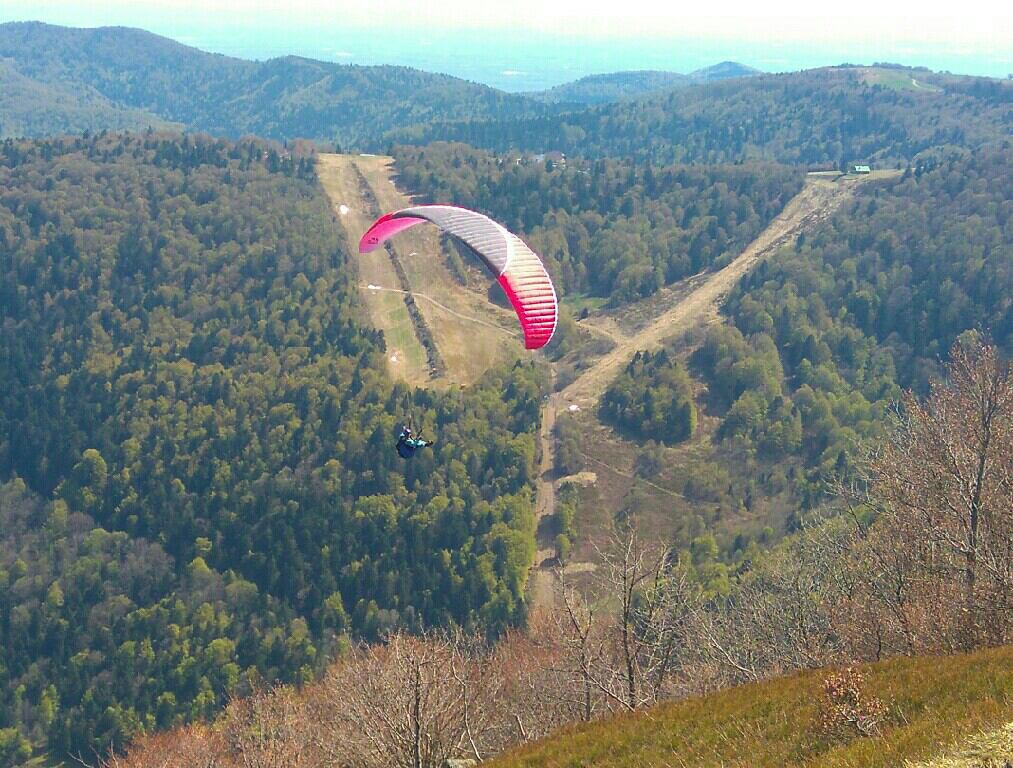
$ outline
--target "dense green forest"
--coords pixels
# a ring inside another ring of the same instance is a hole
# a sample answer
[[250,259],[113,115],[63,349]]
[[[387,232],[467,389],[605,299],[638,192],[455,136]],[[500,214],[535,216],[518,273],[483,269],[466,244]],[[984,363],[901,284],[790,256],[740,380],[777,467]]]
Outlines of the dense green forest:
[[733,166],[656,166],[604,159],[588,164],[558,164],[508,156],[500,157],[459,144],[437,143],[428,147],[394,146],[399,182],[427,202],[449,202],[486,212],[521,234],[545,260],[563,294],[592,294],[618,304],[649,296],[661,287],[708,268],[723,266],[742,250],[801,188],[803,177],[800,171],[772,164]]
[[694,81],[689,76],[673,72],[641,70],[592,75],[542,91],[524,94],[540,101],[573,105],[576,109],[581,106],[607,103],[644,94],[691,85]]
[[118,106],[93,90],[60,83],[43,83],[21,74],[10,61],[0,58],[0,139],[7,137],[71,133],[80,133],[85,130],[97,131],[105,128],[143,130],[149,127],[170,128],[170,123],[154,115],[138,110]]
[[[438,393],[414,391],[387,381],[382,334],[359,325],[341,238],[311,164],[258,141],[239,142],[150,134],[2,143],[0,159],[0,474],[12,479],[0,503],[0,686],[18,695],[0,702],[0,730],[12,728],[60,753],[89,755],[137,729],[201,716],[259,680],[303,680],[325,661],[344,633],[373,639],[391,627],[479,626],[493,635],[523,618],[522,590],[534,546],[531,493],[540,397],[547,383],[544,372],[528,363],[490,372],[472,388]],[[405,465],[390,448],[396,424],[411,415],[438,439],[435,448]]]
[[[715,433],[714,468],[700,467],[696,483],[702,484],[723,465],[734,476],[748,475],[757,493],[777,494],[787,487],[801,507],[810,507],[825,496],[827,478],[847,476],[860,449],[884,433],[890,411],[905,387],[924,394],[953,342],[965,331],[979,328],[1008,353],[1013,352],[1013,253],[1009,227],[1013,151],[1008,149],[955,154],[916,166],[899,178],[867,185],[830,220],[757,267],[732,294],[726,310],[731,323],[713,327],[692,345],[691,370],[708,385],[701,406],[721,419]],[[672,396],[671,385],[646,368],[640,377],[620,376],[609,391],[635,391],[640,404]],[[644,436],[657,424],[652,412],[626,408],[627,421],[612,419],[631,434]],[[616,408],[607,394],[602,411],[610,415]]]
[[342,147],[376,150],[384,133],[398,127],[431,121],[546,114],[553,108],[536,101],[449,76],[402,67],[341,65],[292,56],[257,62],[208,53],[141,30],[124,28],[73,29],[32,22],[0,24],[0,59],[6,59],[3,65],[19,76],[20,94],[0,95],[0,136],[40,135],[105,127],[111,129],[143,128],[159,119],[195,130],[236,138],[248,134],[280,139],[308,138],[339,143]]
[[600,413],[604,419],[641,441],[652,440],[669,445],[683,441],[691,437],[696,429],[697,417],[690,378],[682,366],[664,350],[657,353],[638,352],[622,374],[611,384],[602,397]]
[[639,70],[590,75],[546,90],[523,94],[537,100],[552,103],[561,103],[575,107],[601,104],[706,82],[758,74],[759,70],[734,62],[722,63],[684,74],[669,71]]
[[976,327],[989,333],[1002,349],[1013,352],[1013,237],[1010,230],[1013,148],[1007,140],[1002,148],[950,153],[925,159],[895,180],[868,186],[823,226],[752,273],[735,291],[728,311],[745,334],[764,333],[776,340],[787,370],[805,375],[804,359],[815,369],[829,361],[849,383],[871,396],[878,395],[876,376],[868,372],[870,343],[887,352],[894,363],[898,384],[925,392],[929,377],[940,374],[939,364],[960,332]]
[[1013,81],[938,75],[922,69],[842,67],[733,79],[558,115],[499,120],[470,120],[404,128],[392,134],[392,141],[423,144],[438,140],[459,141],[500,152],[513,149],[541,152],[557,150],[586,157],[619,156],[656,162],[728,163],[760,159],[792,164],[839,165],[860,161],[892,166],[906,162],[928,148],[950,145],[971,148],[1008,137],[1013,120]]

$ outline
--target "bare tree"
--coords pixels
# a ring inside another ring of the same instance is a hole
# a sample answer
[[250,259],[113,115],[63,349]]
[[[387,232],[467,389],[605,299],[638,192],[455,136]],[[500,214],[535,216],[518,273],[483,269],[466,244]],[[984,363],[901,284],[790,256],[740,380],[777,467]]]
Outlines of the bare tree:
[[673,673],[684,659],[683,651],[689,614],[694,603],[685,573],[673,567],[668,547],[646,547],[633,525],[623,524],[615,529],[607,545],[598,551],[600,564],[597,577],[589,588],[582,592],[570,585],[562,572],[559,576],[560,594],[555,621],[564,647],[563,662],[569,674],[570,685],[566,690],[581,719],[587,720],[604,711],[634,710],[663,698]]
[[558,687],[555,697],[563,707],[573,712],[574,718],[588,722],[601,710],[610,710],[623,700],[615,694],[611,684],[615,677],[605,625],[597,613],[594,603],[596,598],[580,591],[568,583],[564,571],[560,570],[557,576],[559,598],[556,602],[557,609],[553,617],[562,654],[555,661],[554,666],[543,671],[558,677],[563,684]]
[[315,719],[325,725],[317,742],[333,763],[374,768],[437,768],[447,759],[467,754],[482,757],[481,738],[487,729],[485,718],[488,708],[478,669],[461,644],[452,637],[415,637],[397,632],[382,645],[359,647],[330,668],[314,701]]
[[712,598],[705,608],[694,613],[693,641],[686,644],[695,654],[687,664],[698,677],[697,687],[716,688],[753,681],[796,670],[823,666],[839,658],[842,654],[834,609],[843,596],[853,591],[853,578],[846,566],[848,552],[854,539],[854,532],[846,520],[816,518],[806,523],[802,531],[767,555],[748,572],[741,574],[729,595]]
[[[973,334],[954,345],[947,368],[947,380],[934,383],[924,404],[908,393],[903,400],[903,414],[887,447],[872,463],[872,493],[881,508],[880,530],[892,529],[894,543],[903,543],[914,570],[925,580],[929,599],[945,599],[958,608],[960,644],[966,648],[1009,640],[1013,626],[1010,597],[1013,592],[1013,383],[1009,364],[1001,360],[995,347]],[[962,595],[953,595],[944,583],[959,579]],[[947,603],[937,606],[945,616]]]
[[130,745],[124,755],[112,755],[101,763],[104,768],[231,768],[235,765],[227,758],[225,743],[219,730],[206,724],[196,724],[166,732],[142,736]]
[[243,768],[317,768],[324,765],[324,754],[317,748],[316,739],[317,733],[304,696],[287,686],[280,686],[268,691],[257,691],[246,697],[236,699],[231,702],[220,721],[221,736],[227,746],[231,764]]

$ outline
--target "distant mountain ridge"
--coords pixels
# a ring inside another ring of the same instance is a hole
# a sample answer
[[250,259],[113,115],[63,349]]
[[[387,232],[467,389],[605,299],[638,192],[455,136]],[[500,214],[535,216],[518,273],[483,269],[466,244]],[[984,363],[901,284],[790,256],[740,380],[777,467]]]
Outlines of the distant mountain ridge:
[[15,117],[29,111],[58,114],[62,95],[57,99],[52,89],[94,94],[107,115],[102,127],[131,128],[161,120],[220,135],[237,136],[250,133],[276,139],[302,137],[333,141],[347,147],[376,148],[383,133],[397,127],[436,120],[485,119],[548,114],[552,108],[527,98],[449,76],[396,66],[358,66],[324,62],[293,56],[255,62],[205,52],[142,30],[119,27],[77,29],[32,22],[0,23],[0,59],[21,78],[18,105],[8,105],[0,98],[0,127],[5,135],[58,133],[92,127],[97,115],[83,114],[78,105],[51,120],[26,121]]
[[733,61],[725,61],[717,64],[699,69],[689,73],[688,78],[698,82],[708,82],[739,77],[745,77],[762,74],[761,70]]
[[781,74],[764,74],[730,60],[685,75],[655,71],[600,74],[536,94],[513,94],[450,76],[397,66],[356,66],[290,56],[259,62],[208,53],[141,30],[118,27],[76,29],[31,22],[0,24],[0,136],[70,134],[93,128],[130,129],[173,126],[232,138],[252,134],[275,139],[306,138],[337,143],[343,150],[382,151],[395,142],[461,141],[490,150],[562,151],[585,156],[625,156],[662,162],[733,162],[765,160],[808,165],[906,162],[925,150],[950,147],[974,148],[1013,134],[1013,81],[950,75],[892,65],[828,67]]
[[545,90],[523,94],[532,98],[549,103],[567,103],[585,105],[601,104],[647,93],[690,84],[690,78],[686,75],[674,72],[647,70],[637,70],[589,75]]
[[762,74],[759,70],[736,62],[726,61],[685,74],[670,71],[648,70],[625,71],[590,75],[543,91],[530,92],[523,95],[548,103],[566,103],[587,106],[606,103],[705,82]]
[[929,150],[969,149],[1005,140],[1013,131],[1013,81],[953,75],[903,67],[843,65],[796,72],[728,78],[551,115],[501,121],[483,120],[418,126],[391,134],[392,142],[423,144],[436,140],[461,142],[492,151],[558,151],[590,157],[621,156],[656,162],[718,163],[769,160],[791,164],[844,166],[850,162],[871,162],[877,165],[904,163]]

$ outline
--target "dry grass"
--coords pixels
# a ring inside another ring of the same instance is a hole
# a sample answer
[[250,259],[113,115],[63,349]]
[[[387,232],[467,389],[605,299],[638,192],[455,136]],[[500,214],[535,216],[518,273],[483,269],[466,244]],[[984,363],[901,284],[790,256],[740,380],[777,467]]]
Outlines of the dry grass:
[[[661,706],[636,714],[570,728],[549,739],[521,748],[490,763],[495,768],[619,768],[746,767],[821,766],[839,768],[884,768],[912,761],[937,760],[913,765],[923,768],[1004,765],[983,761],[1009,749],[1013,734],[999,728],[1013,719],[1013,646],[959,656],[896,659],[862,668],[868,692],[886,703],[887,717],[877,737],[854,736],[829,744],[819,733],[819,702],[827,671],[814,671]],[[970,733],[981,733],[948,757],[937,757],[946,745],[959,742]]]
[[[523,350],[517,320],[514,314],[491,303],[485,294],[470,290],[455,282],[446,266],[436,227],[420,226],[402,233],[392,243],[415,294],[419,308],[446,365],[448,383],[469,384],[493,365],[521,356]],[[377,203],[384,213],[411,205],[411,201],[393,184],[392,158],[382,156],[350,158],[367,182]],[[397,287],[395,282],[381,285]]]
[[1013,764],[1013,723],[1008,723],[1002,727],[992,731],[980,733],[966,740],[957,747],[948,750],[942,755],[924,762],[906,762],[906,768],[1010,768]]
[[[415,334],[413,324],[401,294],[366,290],[365,285],[398,286],[397,276],[388,255],[382,250],[367,254],[358,254],[358,239],[373,221],[373,212],[362,196],[357,175],[354,170],[354,156],[345,155],[320,154],[318,158],[317,170],[320,181],[331,201],[335,216],[346,231],[348,248],[357,271],[357,279],[362,287],[360,296],[372,325],[384,332],[387,344],[389,370],[395,377],[418,384],[429,382],[428,356]],[[342,215],[340,206],[347,206],[347,211]]]

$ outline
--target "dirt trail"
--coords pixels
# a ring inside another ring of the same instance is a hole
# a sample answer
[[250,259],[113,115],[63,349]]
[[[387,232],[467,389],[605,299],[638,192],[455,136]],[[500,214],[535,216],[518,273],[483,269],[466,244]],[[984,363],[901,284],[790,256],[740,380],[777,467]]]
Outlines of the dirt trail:
[[[803,231],[830,217],[866,178],[852,178],[836,181],[810,177],[801,191],[787,203],[784,209],[735,260],[714,274],[694,276],[687,281],[688,291],[674,291],[672,304],[636,333],[624,335],[613,317],[588,324],[597,332],[608,336],[616,342],[616,347],[597,361],[560,392],[552,395],[542,408],[541,454],[542,462],[537,489],[536,509],[540,533],[544,532],[545,518],[554,513],[554,442],[552,431],[556,416],[561,410],[575,405],[581,408],[593,408],[606,388],[637,351],[657,348],[666,340],[699,324],[719,321],[718,311],[723,300],[747,272],[758,262],[778,248],[791,242]],[[540,534],[536,558],[529,579],[528,600],[531,611],[548,608],[553,604],[554,564],[551,537]],[[593,566],[588,564],[575,563],[568,567]]]
[[578,405],[582,408],[592,407],[608,385],[628,362],[636,351],[660,347],[664,340],[687,330],[701,322],[717,321],[719,305],[737,283],[757,262],[779,247],[794,239],[801,231],[830,216],[855,188],[856,181],[834,183],[821,180],[809,180],[801,192],[789,201],[783,210],[738,257],[721,270],[704,277],[698,286],[671,306],[638,333],[621,337],[613,336],[618,342],[616,347],[584,372],[561,392],[562,402]]
[[539,437],[541,453],[536,492],[536,553],[533,567],[529,574],[528,595],[529,604],[533,607],[551,605],[553,598],[553,569],[555,554],[553,538],[550,531],[544,527],[555,513],[555,492],[554,441],[553,432],[557,410],[559,406],[558,394],[553,394],[542,408],[541,419],[541,428]]

